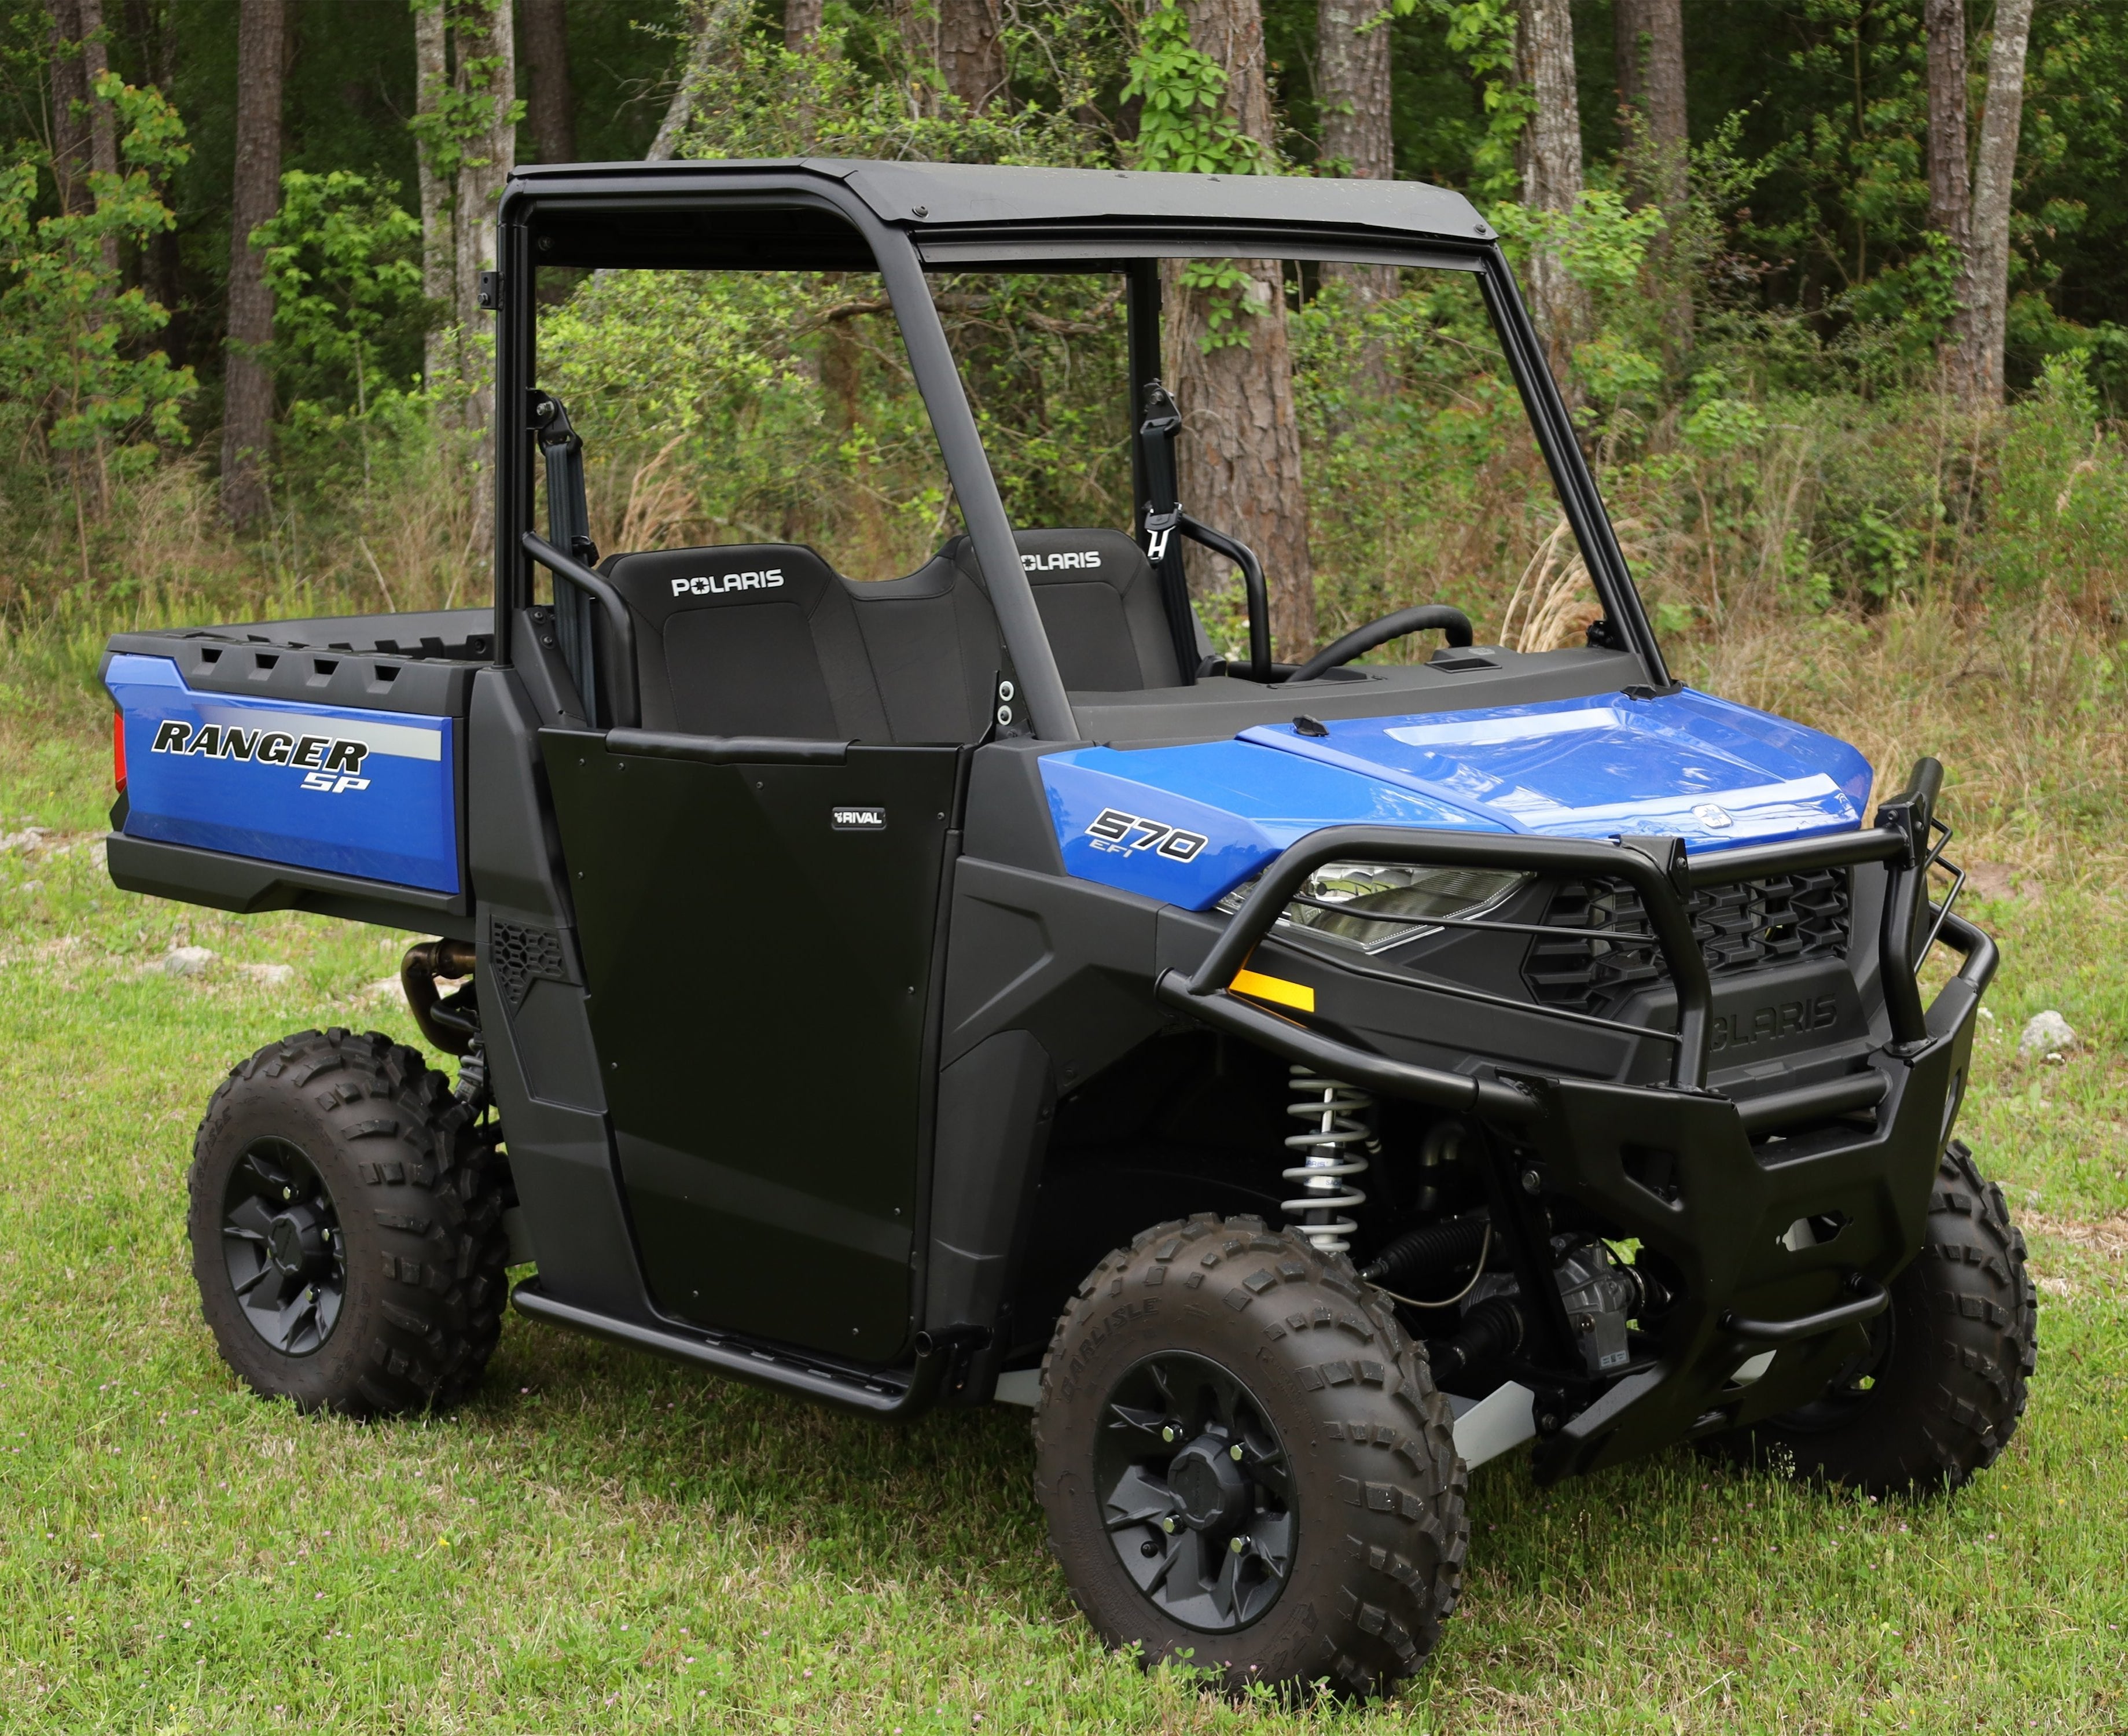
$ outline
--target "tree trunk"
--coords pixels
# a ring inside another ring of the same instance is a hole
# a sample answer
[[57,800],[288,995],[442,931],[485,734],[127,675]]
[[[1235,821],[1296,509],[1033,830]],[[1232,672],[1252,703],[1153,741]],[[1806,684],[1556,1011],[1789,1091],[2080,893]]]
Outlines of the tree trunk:
[[[1320,0],[1318,11],[1317,85],[1323,161],[1355,179],[1394,178],[1389,7],[1387,0]],[[1323,277],[1345,281],[1362,302],[1382,299],[1395,292],[1397,274],[1394,268],[1326,264]]]
[[824,0],[786,0],[784,28],[786,49],[795,54],[809,52],[814,45],[823,21]]
[[[145,241],[140,252],[140,285],[150,299],[173,314],[173,321],[164,329],[160,342],[174,366],[185,366],[185,344],[182,322],[175,317],[179,269],[178,238],[173,230],[161,230]],[[126,31],[135,45],[142,83],[169,92],[173,83],[174,32],[166,5],[151,5],[149,0],[125,0]],[[167,173],[156,178],[156,189],[168,203]]]
[[2010,227],[2032,0],[1997,0],[1990,53],[1986,103],[1971,198],[1970,242],[1963,298],[1969,323],[1955,377],[1955,386],[1973,408],[1999,407],[2003,400]]
[[1689,216],[1689,145],[1681,0],[1615,0],[1619,96],[1628,131],[1626,168],[1635,203],[1654,202],[1664,214],[1666,229],[1651,249],[1663,296],[1665,338],[1674,359],[1689,349],[1693,327],[1691,276],[1676,261],[1676,241]]
[[283,0],[241,0],[238,20],[237,112],[227,309],[228,339],[221,458],[221,505],[225,517],[235,528],[247,529],[264,515],[269,504],[264,472],[273,406],[273,377],[265,353],[274,333],[275,296],[265,277],[264,255],[250,244],[252,230],[271,218],[278,208],[283,140],[283,73],[285,62],[286,21]]
[[1659,204],[1674,225],[1683,215],[1689,187],[1689,135],[1686,79],[1680,0],[1616,0],[1618,87],[1622,106],[1627,110],[1646,161],[1640,166],[1640,197]]
[[971,114],[982,111],[1007,88],[1007,74],[998,0],[938,0],[937,58],[948,92],[958,99]]
[[[464,397],[447,406],[445,420],[471,427],[485,426],[492,410],[492,363],[478,300],[480,276],[495,265],[496,203],[515,160],[515,50],[511,0],[412,0],[416,26],[417,116],[428,135],[418,155],[424,240],[424,287],[442,322],[430,335],[425,361],[431,385],[454,382],[464,389]],[[448,130],[449,154],[439,161],[435,129]]]
[[[1518,78],[1533,106],[1519,145],[1524,204],[1532,210],[1564,216],[1573,211],[1584,186],[1571,16],[1569,0],[1520,0],[1517,50]],[[1586,297],[1567,273],[1557,249],[1541,240],[1532,250],[1529,268],[1530,301],[1551,369],[1571,407],[1579,401],[1570,365],[1575,344],[1586,323]]]
[[1958,263],[1961,282],[1959,302],[1946,325],[1939,354],[1947,382],[1959,381],[1971,329],[1970,311],[1964,301],[1963,282],[1970,254],[1971,187],[1968,149],[1968,116],[1966,18],[1964,0],[1926,0],[1924,20],[1926,39],[1928,114],[1928,166],[1931,228],[1945,237]]
[[471,386],[463,414],[468,426],[487,427],[492,409],[492,358],[489,349],[475,340],[485,321],[478,298],[480,275],[496,265],[496,212],[502,187],[515,164],[515,50],[511,0],[473,0],[455,12],[454,85],[463,97],[477,97],[481,127],[467,138],[452,202],[454,250],[454,315],[460,334],[459,373]]
[[646,156],[646,161],[669,160],[677,155],[693,113],[702,80],[724,49],[726,43],[743,26],[751,12],[750,0],[700,0],[694,10],[696,23],[673,96]]
[[943,93],[955,98],[968,112],[980,112],[1006,88],[1007,75],[1003,51],[1000,0],[895,0],[895,9],[912,73],[912,93],[919,112],[936,111],[938,91],[924,75],[935,67]]
[[86,178],[91,165],[88,107],[88,95],[80,45],[82,31],[78,0],[50,0],[52,165],[61,213],[72,216],[90,209],[93,202]]
[[[448,181],[437,168],[432,150],[425,140],[417,149],[417,180],[423,240],[423,294],[430,306],[430,324],[425,339],[425,377],[432,390],[449,376],[455,347],[449,327],[454,255]],[[416,63],[416,117],[422,123],[433,123],[444,106],[449,87],[447,34],[443,0],[412,0]]]
[[569,65],[565,0],[525,0],[525,37],[529,69],[528,116],[532,139],[540,161],[546,163],[568,163],[576,160],[573,122],[573,101]]
[[[1269,583],[1274,652],[1283,661],[1301,661],[1315,648],[1316,614],[1299,440],[1293,393],[1291,353],[1281,267],[1276,260],[1236,260],[1243,275],[1242,310],[1233,323],[1245,341],[1204,350],[1216,301],[1234,292],[1180,288],[1180,273],[1170,268],[1166,366],[1185,425],[1178,454],[1181,502],[1193,515],[1251,546],[1260,557]],[[1270,149],[1275,140],[1259,0],[1184,0],[1194,46],[1227,70],[1227,107],[1246,133]],[[1226,562],[1193,562],[1201,576],[1209,564],[1223,574]]]

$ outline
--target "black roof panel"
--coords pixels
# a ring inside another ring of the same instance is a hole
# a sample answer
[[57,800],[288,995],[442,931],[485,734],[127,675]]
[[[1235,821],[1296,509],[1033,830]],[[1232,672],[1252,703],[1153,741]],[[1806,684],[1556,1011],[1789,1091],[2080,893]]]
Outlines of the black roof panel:
[[821,159],[529,165],[512,173],[513,187],[531,195],[671,194],[713,191],[720,179],[770,173],[840,181],[880,219],[914,230],[1031,225],[1299,225],[1370,230],[1379,234],[1490,240],[1494,233],[1463,195],[1423,183],[1245,175],[1190,175],[1126,171]]

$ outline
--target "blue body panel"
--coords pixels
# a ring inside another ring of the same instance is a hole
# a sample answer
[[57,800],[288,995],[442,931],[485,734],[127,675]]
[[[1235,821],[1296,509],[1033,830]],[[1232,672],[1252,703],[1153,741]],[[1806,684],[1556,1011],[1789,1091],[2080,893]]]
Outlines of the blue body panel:
[[[1689,690],[1660,700],[1630,700],[1618,695],[1422,715],[1331,721],[1323,737],[1302,736],[1289,725],[1254,728],[1228,742],[1127,752],[1092,747],[1045,757],[1040,763],[1068,873],[1195,909],[1205,908],[1304,835],[1329,825],[1362,823],[1598,839],[1627,834],[1676,835],[1694,852],[1856,829],[1868,801],[1871,769],[1855,748],[1820,732]],[[1174,851],[1169,828],[1204,843],[1185,859]],[[1115,837],[1114,814],[1145,821]]]
[[169,659],[123,652],[112,657],[104,678],[122,716],[127,775],[126,835],[449,894],[460,890],[454,719],[192,690]]

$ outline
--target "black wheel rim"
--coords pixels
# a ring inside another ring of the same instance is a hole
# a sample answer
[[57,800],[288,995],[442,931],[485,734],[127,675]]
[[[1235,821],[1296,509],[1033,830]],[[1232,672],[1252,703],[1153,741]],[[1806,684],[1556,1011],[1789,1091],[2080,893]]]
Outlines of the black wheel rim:
[[1298,1533],[1290,1467],[1284,1445],[1261,1404],[1237,1377],[1206,1358],[1172,1352],[1145,1359],[1123,1373],[1105,1404],[1095,1470],[1106,1529],[1125,1572],[1152,1604],[1176,1622],[1208,1633],[1232,1632],[1260,1619],[1278,1599],[1290,1571]]
[[1868,1343],[1866,1349],[1846,1360],[1818,1398],[1779,1416],[1776,1420],[1782,1427],[1798,1432],[1815,1432],[1840,1428],[1853,1421],[1874,1397],[1890,1369],[1896,1346],[1895,1309],[1888,1307],[1867,1323]]
[[233,1169],[225,1191],[221,1229],[226,1266],[235,1294],[249,1324],[273,1349],[292,1357],[313,1354],[330,1337],[340,1314],[345,1291],[345,1250],[333,1201],[319,1173],[300,1147],[284,1139],[266,1138],[253,1141]]

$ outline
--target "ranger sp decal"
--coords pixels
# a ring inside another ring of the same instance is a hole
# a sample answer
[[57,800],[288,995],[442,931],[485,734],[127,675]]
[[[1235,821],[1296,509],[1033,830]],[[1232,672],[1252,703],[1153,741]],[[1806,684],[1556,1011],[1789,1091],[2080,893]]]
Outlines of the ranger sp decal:
[[1152,848],[1157,855],[1179,861],[1190,861],[1209,842],[1204,835],[1176,828],[1148,818],[1137,817],[1112,808],[1104,809],[1085,829],[1096,849],[1121,853]]
[[296,735],[280,730],[243,729],[230,724],[191,724],[171,719],[159,724],[150,746],[152,753],[239,760],[306,770],[302,788],[335,794],[369,788],[369,780],[360,776],[362,763],[371,750],[368,742],[317,735]]

